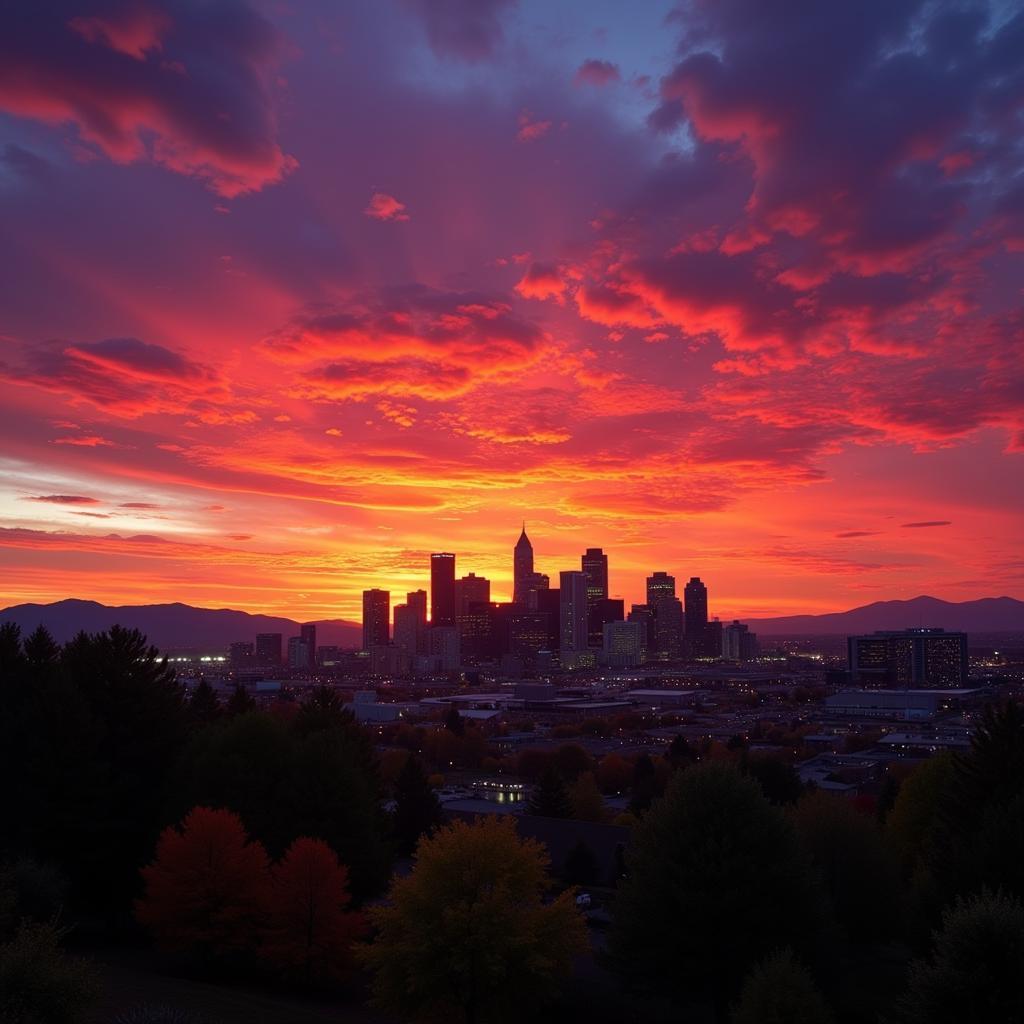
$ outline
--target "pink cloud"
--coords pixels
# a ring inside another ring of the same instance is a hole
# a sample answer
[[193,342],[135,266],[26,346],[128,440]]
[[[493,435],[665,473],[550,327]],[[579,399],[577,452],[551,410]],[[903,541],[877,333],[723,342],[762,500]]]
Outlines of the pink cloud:
[[55,125],[72,124],[83,141],[120,164],[148,159],[179,173],[201,178],[216,193],[229,199],[281,181],[298,163],[283,152],[276,138],[276,117],[271,99],[272,73],[282,50],[280,37],[270,23],[244,2],[234,5],[228,18],[215,7],[170,0],[160,8],[138,0],[128,0],[103,16],[86,16],[69,0],[57,0],[25,9],[7,22],[0,38],[0,110]]
[[405,212],[406,206],[391,195],[381,192],[376,192],[371,197],[369,204],[363,212],[367,216],[374,219],[384,221],[409,221],[409,215]]
[[521,142],[530,142],[538,140],[547,134],[553,125],[551,120],[536,120],[531,112],[524,109],[519,114],[517,120],[518,126],[517,139]]
[[589,59],[582,63],[575,74],[574,79],[576,85],[587,85],[601,87],[621,80],[619,69],[614,63],[605,60]]

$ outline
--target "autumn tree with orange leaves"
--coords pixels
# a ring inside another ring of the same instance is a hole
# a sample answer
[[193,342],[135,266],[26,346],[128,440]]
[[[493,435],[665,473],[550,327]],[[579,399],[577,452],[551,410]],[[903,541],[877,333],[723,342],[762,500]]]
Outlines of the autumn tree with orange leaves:
[[307,982],[344,979],[352,965],[351,946],[366,930],[363,916],[349,910],[348,872],[327,844],[319,839],[299,838],[290,846],[279,863],[271,867],[271,884],[267,893],[260,956],[291,978]]
[[227,810],[196,807],[188,813],[180,827],[167,827],[159,838],[154,862],[142,870],[146,893],[135,905],[136,919],[151,931],[160,946],[168,951],[203,950],[220,955],[254,946],[268,883],[269,861],[263,845],[251,841],[239,816]]

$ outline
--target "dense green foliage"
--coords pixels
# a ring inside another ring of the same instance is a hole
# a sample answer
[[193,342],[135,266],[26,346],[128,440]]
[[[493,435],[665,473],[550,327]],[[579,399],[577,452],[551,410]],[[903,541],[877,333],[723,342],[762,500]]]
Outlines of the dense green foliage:
[[444,819],[440,803],[418,759],[413,755],[408,755],[395,781],[394,798],[395,804],[392,819],[392,830],[397,852],[404,857],[411,854],[422,835],[432,833]]
[[790,950],[783,950],[768,957],[754,968],[744,981],[738,1002],[732,1014],[732,1024],[833,1024],[834,1018],[810,974],[796,959]]
[[196,805],[227,808],[239,815],[251,835],[265,845],[272,858],[279,857],[297,836],[324,839],[350,871],[353,895],[361,899],[380,891],[386,883],[390,867],[390,850],[386,837],[388,824],[382,809],[382,792],[373,751],[364,733],[345,712],[332,717],[319,706],[300,713],[292,724],[262,712],[248,712],[218,723],[196,734],[183,757],[175,781],[175,819]]
[[792,816],[802,846],[809,853],[822,881],[836,919],[851,940],[862,943],[889,936],[898,925],[899,887],[896,867],[886,848],[876,819],[858,811],[849,800],[824,793],[812,793],[804,797],[795,809]]
[[711,763],[678,772],[662,800],[655,802],[636,831],[627,858],[627,876],[621,886],[611,939],[613,958],[629,980],[684,1000],[700,995],[721,1007],[736,994],[739,982],[755,961],[782,945],[811,950],[822,932],[821,898],[809,860],[801,848],[794,829],[783,813],[769,804],[755,781],[743,777],[729,764]]
[[520,1020],[527,1011],[552,999],[569,970],[572,957],[586,947],[585,927],[569,892],[550,902],[545,901],[547,857],[538,843],[518,838],[511,820],[493,815],[472,825],[458,821],[420,842],[413,874],[394,880],[387,902],[370,909],[369,915],[378,932],[373,943],[362,950],[362,960],[374,972],[374,996],[378,1005],[404,1019],[444,1019],[468,1022]]
[[27,923],[22,925],[11,939],[0,946],[0,1020],[5,1024],[76,1024],[86,1019],[99,995],[99,984],[95,973],[85,961],[66,955],[61,948],[61,932],[52,924]]
[[917,961],[911,967],[908,990],[894,1018],[903,1024],[1008,1024],[1024,1020],[1024,988],[1021,983],[1024,972],[1024,906],[1017,900],[1005,895],[984,892],[979,895],[959,899],[943,915],[942,927],[935,933],[931,952],[927,959]]
[[552,763],[545,769],[532,792],[528,804],[528,813],[545,817],[568,818],[573,816],[573,806],[562,775]]
[[110,910],[125,906],[136,887],[137,869],[149,854],[161,825],[169,771],[186,739],[187,721],[182,695],[171,674],[141,634],[117,627],[95,636],[80,635],[60,649],[41,628],[21,643],[17,629],[6,625],[0,629],[0,766],[4,778],[18,778],[18,786],[4,786],[2,854],[58,862],[69,873],[78,903]]

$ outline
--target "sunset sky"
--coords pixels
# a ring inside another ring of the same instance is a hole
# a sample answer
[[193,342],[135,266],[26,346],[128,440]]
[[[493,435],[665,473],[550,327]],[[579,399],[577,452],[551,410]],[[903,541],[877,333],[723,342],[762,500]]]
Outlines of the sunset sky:
[[358,616],[361,590],[427,587],[430,551],[455,550],[458,570],[490,576],[496,599],[510,598],[513,547],[525,518],[541,572],[577,567],[587,545],[609,552],[612,595],[642,601],[644,576],[657,568],[709,583],[711,613],[729,617],[828,611],[925,593],[953,600],[1024,593],[1024,18],[1020,4],[731,0],[685,3],[535,0],[51,0],[7,6],[0,29],[0,605],[81,597],[116,604],[174,601],[310,618]]

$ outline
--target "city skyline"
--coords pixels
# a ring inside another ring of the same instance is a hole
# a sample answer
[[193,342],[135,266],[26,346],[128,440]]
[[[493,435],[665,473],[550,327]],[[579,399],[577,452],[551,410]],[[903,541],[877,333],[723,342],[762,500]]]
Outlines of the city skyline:
[[60,0],[14,12],[0,42],[0,241],[11,258],[0,281],[0,604],[87,598],[112,604],[178,601],[314,619],[359,619],[363,589],[412,590],[428,554],[454,548],[502,594],[511,587],[506,538],[525,520],[548,569],[597,544],[614,554],[614,593],[637,596],[652,565],[713,580],[724,618],[825,612],[930,592],[952,601],[1024,593],[1019,534],[1024,495],[1022,150],[1012,95],[1019,29],[1006,8],[982,2],[962,16],[938,4],[788,5],[770,13],[756,3],[620,5],[487,0],[476,3],[231,4],[232,32],[185,0],[86,5]]

